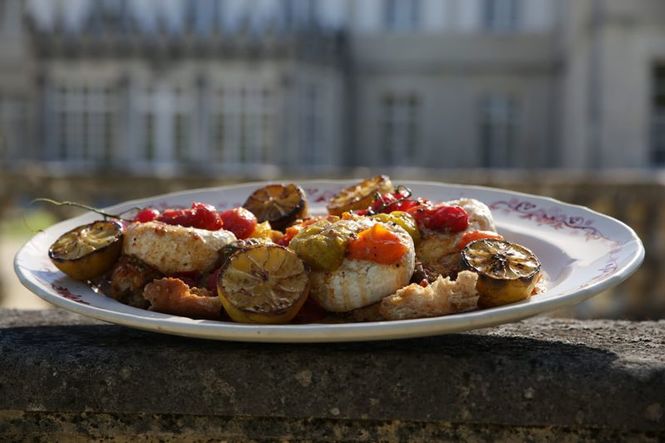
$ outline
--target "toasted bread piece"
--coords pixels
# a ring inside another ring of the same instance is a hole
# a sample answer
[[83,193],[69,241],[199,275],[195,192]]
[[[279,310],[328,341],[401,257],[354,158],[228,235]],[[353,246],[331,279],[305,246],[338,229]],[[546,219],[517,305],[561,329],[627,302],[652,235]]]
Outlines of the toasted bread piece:
[[448,278],[439,277],[435,282],[425,287],[418,284],[411,284],[399,290],[394,294],[384,298],[380,303],[379,312],[387,320],[398,320],[440,316],[472,310],[477,308],[478,296],[476,289],[476,283],[479,277],[475,272],[463,271],[458,274],[457,280],[453,281]]
[[207,289],[199,288],[191,288],[181,280],[176,278],[161,278],[150,283],[145,287],[143,297],[150,302],[150,310],[165,313],[195,318],[199,318],[219,320],[221,318],[222,306],[220,299],[215,294],[211,294]]

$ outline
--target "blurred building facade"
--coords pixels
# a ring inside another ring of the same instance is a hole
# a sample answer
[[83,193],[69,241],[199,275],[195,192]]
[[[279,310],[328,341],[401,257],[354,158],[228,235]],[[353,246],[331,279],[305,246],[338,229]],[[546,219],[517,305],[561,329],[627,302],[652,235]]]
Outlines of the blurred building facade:
[[2,139],[0,154],[8,167],[36,161],[64,171],[110,168],[148,173],[194,171],[250,173],[266,169],[324,171],[356,166],[404,166],[444,168],[648,168],[665,166],[665,3],[661,0],[327,0],[101,0],[0,0],[0,128]]

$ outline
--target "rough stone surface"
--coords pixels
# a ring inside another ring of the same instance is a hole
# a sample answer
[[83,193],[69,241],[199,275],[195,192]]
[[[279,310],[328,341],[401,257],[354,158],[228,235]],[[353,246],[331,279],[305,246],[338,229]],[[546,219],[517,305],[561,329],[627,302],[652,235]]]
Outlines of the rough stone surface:
[[32,440],[105,438],[116,441],[167,440],[185,437],[194,441],[213,439],[272,439],[353,440],[357,441],[463,439],[486,441],[521,439],[542,441],[615,440],[657,441],[665,439],[665,322],[574,321],[539,318],[481,331],[422,339],[367,343],[282,345],[207,341],[155,334],[97,322],[61,311],[0,311],[0,441],[20,440],[29,436]]

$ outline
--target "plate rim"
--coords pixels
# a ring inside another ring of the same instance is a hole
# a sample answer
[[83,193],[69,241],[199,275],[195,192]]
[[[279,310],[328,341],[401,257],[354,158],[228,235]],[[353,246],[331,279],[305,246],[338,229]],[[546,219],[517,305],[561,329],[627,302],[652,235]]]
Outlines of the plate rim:
[[[636,232],[628,225],[620,220],[582,205],[568,203],[551,197],[494,187],[431,181],[402,180],[406,183],[427,186],[444,186],[450,188],[507,193],[512,196],[528,198],[589,213],[621,228],[628,234],[628,240],[622,243],[624,248],[634,242],[636,249],[623,265],[608,276],[566,296],[521,302],[490,309],[472,311],[453,315],[406,320],[354,323],[326,324],[252,325],[211,320],[196,320],[178,316],[147,318],[137,314],[122,312],[81,304],[54,294],[34,283],[28,274],[33,274],[19,264],[21,257],[43,231],[36,233],[15,254],[13,263],[15,272],[20,282],[29,290],[51,304],[72,312],[106,322],[149,331],[189,337],[232,341],[297,343],[367,341],[401,339],[444,334],[489,327],[508,322],[518,321],[550,310],[574,305],[590,298],[605,289],[618,285],[629,277],[640,266],[645,256],[644,246]],[[255,181],[226,185],[195,188],[124,201],[105,208],[109,210],[121,206],[132,206],[143,202],[177,197],[185,195],[264,185],[268,183],[293,182],[303,187],[314,185],[342,185],[355,183],[358,179],[322,179],[318,180],[279,180]],[[86,212],[50,226],[46,229],[55,230],[77,218],[85,217],[92,212]],[[170,321],[171,318],[187,320],[184,322]],[[165,321],[169,321],[168,326],[161,325]]]

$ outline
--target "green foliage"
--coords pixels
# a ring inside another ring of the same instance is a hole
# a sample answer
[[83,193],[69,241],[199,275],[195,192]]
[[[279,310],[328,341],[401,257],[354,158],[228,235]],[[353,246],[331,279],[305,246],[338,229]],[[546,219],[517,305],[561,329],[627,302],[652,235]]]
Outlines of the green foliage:
[[14,238],[28,238],[35,234],[40,230],[45,228],[59,221],[53,214],[45,210],[18,210],[9,212],[0,220],[0,236]]

